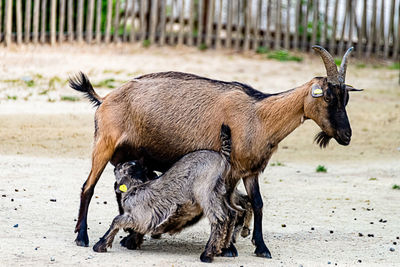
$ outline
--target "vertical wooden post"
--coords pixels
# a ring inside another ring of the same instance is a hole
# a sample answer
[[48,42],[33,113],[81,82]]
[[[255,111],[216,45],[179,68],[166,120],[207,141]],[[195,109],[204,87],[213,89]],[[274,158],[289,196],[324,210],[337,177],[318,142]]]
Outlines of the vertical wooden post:
[[111,24],[112,18],[112,12],[113,2],[112,0],[108,0],[107,3],[107,8],[106,23],[105,42],[107,45],[110,41]]
[[25,43],[29,43],[30,39],[31,27],[31,13],[32,9],[31,0],[26,0],[25,13],[25,26],[24,39]]
[[2,0],[0,0],[0,43],[1,41],[4,36],[2,30],[2,19],[1,21],[2,16],[2,12],[3,8],[2,4]]
[[313,3],[313,22],[312,31],[311,44],[309,45],[315,45],[316,43],[316,37],[319,26],[319,0],[314,0]]
[[146,38],[146,28],[145,13],[145,9],[146,1],[144,0],[140,0],[140,11],[139,9],[140,15],[140,39],[142,43]]
[[150,33],[150,43],[153,44],[155,43],[156,37],[156,29],[158,21],[157,22],[158,8],[158,0],[153,0],[151,8],[151,16]]
[[47,0],[42,0],[41,13],[41,28],[40,41],[41,43],[45,43],[46,41],[46,26],[47,12],[46,14],[47,6]]
[[296,5],[295,14],[296,14],[295,19],[295,27],[294,36],[293,47],[296,49],[298,49],[299,43],[299,33],[298,35],[300,24],[300,19],[301,1],[303,0],[298,0],[296,1]]
[[[389,47],[391,39],[390,38],[392,35],[393,41],[394,44],[395,33],[394,35],[394,22],[395,4],[395,0],[392,0],[391,3],[390,10],[389,27],[387,36],[385,40],[384,55],[385,58],[388,58],[389,54]],[[398,23],[400,23],[400,17],[398,17]]]
[[96,7],[96,42],[98,45],[101,41],[101,29],[102,11],[102,0],[97,0]]
[[123,22],[123,34],[122,38],[123,42],[126,42],[128,37],[127,26],[129,10],[128,11],[129,1],[125,1],[124,15]]
[[185,0],[182,0],[181,3],[179,19],[179,30],[178,41],[178,45],[182,45],[184,40],[184,26],[185,28],[184,21],[184,16]]
[[220,0],[219,2],[218,19],[217,23],[216,40],[216,49],[220,49],[221,47],[221,38],[222,20],[222,14],[223,4],[223,0]]
[[65,13],[65,8],[66,0],[60,0],[59,5],[59,25],[58,40],[60,43],[64,41],[64,37]]
[[[394,33],[393,39],[394,39],[393,51],[392,58],[396,60],[397,58],[398,60],[400,59],[399,55],[400,39],[400,26],[398,26],[397,29],[397,39]],[[400,20],[400,5],[398,5],[397,11],[399,22]]]
[[337,20],[338,4],[338,0],[334,0],[334,12],[332,26],[332,32],[330,40],[330,46],[329,44],[330,49],[330,53],[333,54],[334,54],[334,52],[336,45],[337,24]]
[[252,0],[247,0],[245,3],[245,15],[244,19],[245,23],[244,24],[245,28],[244,41],[243,49],[244,51],[248,51],[249,50],[250,42],[250,31],[252,23],[251,18],[251,10]]
[[207,22],[206,41],[206,45],[209,49],[211,47],[212,43],[213,28],[214,16],[215,0],[209,0],[209,4],[207,12]]
[[77,40],[80,44],[82,42],[83,38],[83,0],[78,0],[77,15],[77,25],[76,29],[77,33]]
[[161,14],[160,19],[160,34],[159,43],[162,47],[165,43],[166,33],[166,1],[161,1],[161,5],[160,10]]
[[33,42],[35,45],[38,41],[39,33],[39,12],[40,0],[34,0],[34,4],[33,19]]
[[94,11],[94,0],[89,0],[87,10],[86,29],[86,42],[90,44],[92,42],[93,34],[93,29]]
[[22,13],[21,0],[16,0],[16,17],[17,35],[17,44],[21,44],[22,42]]
[[382,42],[384,45],[385,41],[385,33],[384,35],[385,27],[385,20],[384,22],[385,16],[385,11],[384,13],[385,7],[385,0],[382,0],[381,2],[381,6],[380,23],[379,32],[377,36],[378,41],[377,42],[377,51],[378,55],[384,55],[383,47],[382,46]]
[[236,5],[235,8],[236,13],[235,16],[237,21],[236,26],[236,30],[235,39],[234,48],[237,52],[240,49],[242,37],[242,33],[241,16],[242,10],[241,1],[236,1]]
[[338,49],[337,55],[341,56],[343,55],[344,43],[344,39],[346,26],[348,18],[349,8],[349,2],[346,2],[344,17],[340,39]]
[[286,13],[286,28],[285,35],[284,48],[287,50],[291,49],[290,48],[290,16],[291,0],[287,0]]
[[5,14],[4,21],[5,27],[5,45],[8,46],[11,44],[12,38],[12,0],[6,0],[5,5]]
[[225,47],[229,49],[232,47],[232,28],[233,10],[233,6],[232,1],[227,0],[227,5],[228,3],[227,10],[228,15],[227,18],[227,25],[226,30],[227,34],[226,38]]
[[167,35],[169,35],[168,40],[168,44],[173,45],[174,45],[175,38],[174,29],[174,0],[171,0],[171,4],[170,8],[171,12],[169,19],[169,23],[168,28]]
[[353,15],[353,8],[355,8],[355,5],[353,5],[352,1],[348,1],[349,11],[348,9],[349,23],[349,32],[348,39],[347,48],[352,47],[353,43],[353,37],[354,19],[355,19]]
[[279,0],[275,3],[277,4],[276,9],[276,13],[275,30],[275,36],[274,49],[276,50],[280,49],[281,45],[280,43],[281,39],[281,1]]
[[373,0],[372,15],[370,27],[370,30],[368,39],[367,52],[366,56],[368,57],[370,56],[373,49],[373,45],[376,37],[376,14],[377,4],[377,0]]
[[120,14],[120,0],[115,0],[115,9],[114,24],[113,41],[115,43],[119,43],[119,30]]
[[[270,42],[271,36],[270,32],[271,16],[271,0],[267,0],[266,11],[266,28],[264,41],[264,45],[268,50],[270,47]],[[302,0],[298,0],[300,1]]]
[[308,22],[309,6],[307,1],[305,4],[305,12],[302,13],[304,14],[303,18],[302,29],[303,27],[302,40],[302,50],[305,51],[307,50],[308,34]]
[[51,0],[50,7],[50,44],[53,45],[55,44],[56,40],[56,0]]
[[203,3],[204,5],[203,0],[198,0],[198,31],[196,43],[198,47],[199,46],[203,43],[203,26],[204,22],[203,20],[204,16],[203,12],[204,10]]
[[366,26],[366,16],[367,4],[367,0],[363,0],[362,15],[361,24],[361,28],[359,32],[358,33],[357,53],[357,55],[360,59],[362,55],[364,47],[364,41]]
[[[260,45],[260,35],[261,27],[262,9],[262,2],[261,0],[257,0],[256,16],[255,25],[253,31],[253,47],[252,45],[253,50],[257,50]],[[287,0],[289,1],[291,0]]]
[[321,42],[320,42],[322,47],[325,47],[326,45],[327,34],[328,24],[328,14],[329,4],[329,0],[325,0],[325,8],[324,19],[323,30],[321,32]]
[[74,38],[74,30],[73,13],[73,1],[75,0],[68,0],[68,8],[67,21],[68,27],[67,25],[68,31],[68,40],[69,42],[73,42]]
[[189,19],[189,32],[187,42],[188,46],[192,46],[193,45],[193,41],[194,23],[195,3],[195,0],[190,0],[190,4]]

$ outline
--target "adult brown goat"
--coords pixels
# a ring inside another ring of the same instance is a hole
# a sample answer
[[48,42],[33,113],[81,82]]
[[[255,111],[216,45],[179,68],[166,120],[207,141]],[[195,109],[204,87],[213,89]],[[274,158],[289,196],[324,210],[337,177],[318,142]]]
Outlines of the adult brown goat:
[[76,241],[77,245],[88,246],[87,223],[88,207],[96,184],[108,162],[115,164],[144,157],[145,163],[149,168],[163,172],[186,153],[202,149],[220,151],[219,133],[221,124],[228,124],[232,131],[232,176],[229,182],[233,188],[242,178],[254,212],[254,228],[252,240],[256,247],[256,256],[271,258],[271,254],[264,242],[262,232],[262,210],[263,204],[259,189],[258,176],[264,169],[280,141],[293,131],[306,119],[313,119],[323,131],[314,138],[321,147],[325,147],[333,137],[340,145],[349,145],[352,133],[345,108],[349,98],[348,91],[358,90],[345,84],[347,61],[351,48],[344,55],[339,72],[331,55],[323,47],[313,46],[322,58],[327,72],[327,77],[317,77],[297,88],[276,94],[265,94],[241,83],[213,80],[186,73],[172,72],[155,73],[141,76],[130,81],[102,98],[96,94],[87,77],[83,74],[69,81],[72,88],[84,93],[98,107],[95,116],[95,137],[90,174],[82,188],[79,216],[75,230],[78,234]]

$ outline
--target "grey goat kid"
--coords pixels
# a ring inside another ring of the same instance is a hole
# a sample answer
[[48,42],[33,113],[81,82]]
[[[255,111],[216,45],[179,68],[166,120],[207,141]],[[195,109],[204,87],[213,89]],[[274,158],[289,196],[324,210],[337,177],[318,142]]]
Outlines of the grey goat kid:
[[231,173],[230,161],[231,143],[230,128],[222,124],[221,131],[221,152],[206,150],[201,150],[187,154],[175,164],[158,179],[146,181],[140,179],[130,179],[131,175],[137,173],[136,163],[128,162],[119,167],[116,173],[117,183],[117,191],[122,192],[122,205],[124,213],[115,217],[109,229],[93,248],[97,252],[107,252],[107,247],[111,247],[115,236],[121,228],[132,228],[137,234],[137,242],[141,242],[143,235],[148,233],[155,235],[166,233],[174,234],[180,231],[186,226],[190,225],[199,220],[203,213],[208,219],[211,225],[211,234],[204,251],[199,259],[204,262],[211,262],[213,257],[228,251],[233,257],[238,254],[232,243],[232,233],[237,219],[236,210],[242,210],[231,202],[239,202],[240,195],[236,193],[231,194],[225,185],[225,181]]

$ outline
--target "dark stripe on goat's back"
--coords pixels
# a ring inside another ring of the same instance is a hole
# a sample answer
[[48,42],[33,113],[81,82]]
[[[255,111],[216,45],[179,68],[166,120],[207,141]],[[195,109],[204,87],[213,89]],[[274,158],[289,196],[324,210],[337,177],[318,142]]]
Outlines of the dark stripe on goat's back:
[[171,72],[163,72],[147,74],[138,77],[135,79],[169,78],[183,80],[185,81],[198,80],[206,81],[223,88],[224,89],[238,89],[242,91],[251,97],[257,100],[262,100],[271,96],[275,95],[277,94],[269,94],[263,93],[246,84],[234,81],[235,82],[229,82],[211,79],[193,74],[188,73],[169,71]]

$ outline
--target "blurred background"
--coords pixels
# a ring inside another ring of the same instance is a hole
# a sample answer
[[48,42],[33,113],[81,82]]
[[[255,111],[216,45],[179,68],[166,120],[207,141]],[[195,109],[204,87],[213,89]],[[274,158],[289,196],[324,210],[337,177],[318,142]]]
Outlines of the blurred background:
[[313,44],[319,44],[329,49],[333,53],[341,56],[347,47],[355,46],[356,54],[359,58],[372,55],[387,58],[397,59],[399,52],[399,22],[400,0],[392,0],[278,0],[123,0],[2,0],[0,28],[1,39],[5,44],[16,43],[28,43],[85,42],[89,44],[97,43],[140,42],[143,46],[158,45],[181,45],[196,46],[202,49],[223,47],[238,50],[253,50],[263,52],[273,49],[299,49],[307,52]]

